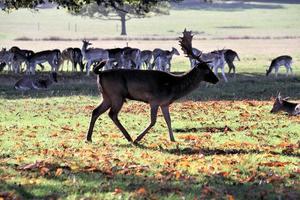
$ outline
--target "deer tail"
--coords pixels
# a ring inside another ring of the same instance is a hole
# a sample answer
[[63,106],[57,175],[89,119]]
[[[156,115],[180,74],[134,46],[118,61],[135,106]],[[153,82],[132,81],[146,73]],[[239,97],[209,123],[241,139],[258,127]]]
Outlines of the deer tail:
[[101,69],[106,65],[106,61],[101,61],[99,64],[94,67],[93,72],[96,74],[100,74],[101,73]]

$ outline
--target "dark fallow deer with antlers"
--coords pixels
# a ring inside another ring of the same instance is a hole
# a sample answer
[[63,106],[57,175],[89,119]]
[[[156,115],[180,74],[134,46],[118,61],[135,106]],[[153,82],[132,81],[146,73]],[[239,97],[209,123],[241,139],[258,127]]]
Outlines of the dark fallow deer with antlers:
[[289,98],[290,97],[282,98],[280,94],[280,92],[277,96],[272,108],[271,113],[276,113],[280,111],[283,111],[289,114],[290,115],[295,115],[293,116],[300,115],[300,104],[295,103],[287,101]]
[[101,114],[110,109],[108,115],[123,134],[128,141],[132,142],[133,140],[118,119],[118,114],[122,107],[126,99],[141,101],[150,104],[151,116],[151,122],[141,133],[134,142],[136,144],[142,139],[151,127],[155,125],[157,116],[158,108],[160,107],[168,127],[169,135],[171,141],[175,141],[172,130],[169,109],[170,104],[176,100],[186,95],[198,87],[201,81],[209,82],[214,84],[218,82],[218,79],[215,74],[211,71],[210,67],[197,56],[192,53],[192,35],[191,31],[184,30],[183,35],[180,39],[180,44],[183,50],[187,55],[199,60],[199,64],[188,72],[182,75],[173,75],[169,73],[160,71],[142,70],[115,69],[103,71],[99,70],[106,65],[104,61],[94,68],[94,73],[98,74],[97,79],[98,88],[102,94],[103,100],[99,106],[93,110],[88,132],[87,135],[87,141],[92,141],[92,136],[94,125],[97,119]]

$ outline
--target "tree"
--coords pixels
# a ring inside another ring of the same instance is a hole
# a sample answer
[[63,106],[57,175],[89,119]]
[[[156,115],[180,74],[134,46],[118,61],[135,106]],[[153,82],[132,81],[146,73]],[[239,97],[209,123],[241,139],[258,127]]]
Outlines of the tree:
[[73,14],[78,15],[105,20],[117,20],[121,22],[121,35],[127,35],[126,26],[126,21],[131,20],[129,19],[136,18],[147,17],[151,15],[152,13],[157,14],[169,14],[169,3],[165,1],[163,1],[149,7],[149,11],[150,12],[146,13],[137,12],[139,8],[139,4],[131,4],[127,2],[126,2],[122,5],[117,5],[117,7],[107,6],[98,5],[97,3],[93,3],[85,5],[81,8],[79,12],[72,12]]
[[134,5],[135,12],[138,14],[144,14],[150,12],[151,8],[161,2],[179,2],[183,0],[0,0],[0,4],[2,4],[2,9],[8,11],[16,9],[23,8],[37,9],[38,5],[42,4],[51,3],[55,4],[59,8],[61,7],[66,8],[74,12],[79,12],[83,6],[91,3],[95,3],[95,2],[100,6],[107,7],[111,7],[121,11],[126,11],[122,9],[124,5],[128,4],[133,5]]

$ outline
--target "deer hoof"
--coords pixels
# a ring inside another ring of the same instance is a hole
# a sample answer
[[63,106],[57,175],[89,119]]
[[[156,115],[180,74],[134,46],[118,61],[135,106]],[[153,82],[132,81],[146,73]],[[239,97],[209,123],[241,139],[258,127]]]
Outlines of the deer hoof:
[[88,139],[84,142],[87,143],[92,143],[92,139]]

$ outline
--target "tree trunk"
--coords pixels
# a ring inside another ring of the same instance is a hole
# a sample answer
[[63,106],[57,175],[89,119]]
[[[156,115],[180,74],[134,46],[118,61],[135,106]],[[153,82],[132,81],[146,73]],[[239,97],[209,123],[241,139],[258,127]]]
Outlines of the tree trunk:
[[126,13],[120,13],[119,16],[120,16],[121,24],[121,35],[127,35],[126,28]]

